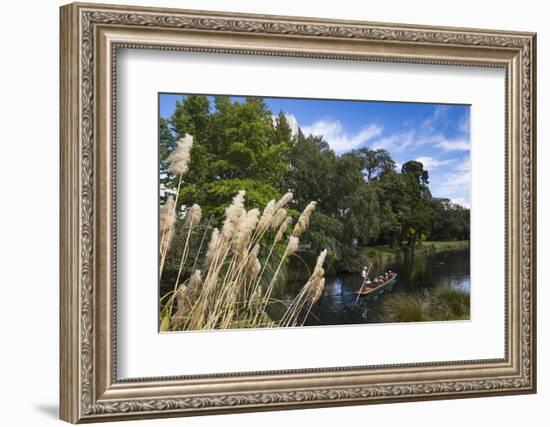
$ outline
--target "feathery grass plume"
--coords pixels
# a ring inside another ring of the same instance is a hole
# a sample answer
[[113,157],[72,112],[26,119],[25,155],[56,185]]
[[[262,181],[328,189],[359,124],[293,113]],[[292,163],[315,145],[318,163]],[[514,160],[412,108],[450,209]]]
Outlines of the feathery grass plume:
[[[325,270],[324,272],[323,265],[327,255],[327,251],[325,248],[319,255],[317,259],[316,264],[308,282],[305,286],[309,286],[309,291],[314,293],[317,292],[317,288],[320,286],[324,287],[324,277]],[[321,285],[321,279],[323,282]]]
[[276,211],[282,208],[288,204],[293,198],[293,193],[289,192],[288,192],[284,194],[279,201],[277,201],[274,207],[274,211]]
[[191,277],[189,282],[188,287],[189,292],[194,293],[195,293],[200,290],[201,284],[202,286],[202,281],[201,270],[195,270]]
[[160,232],[166,232],[172,227],[176,220],[175,207],[175,203],[173,197],[169,196],[164,204],[160,206],[160,219],[159,223],[160,227]]
[[315,209],[317,203],[315,201],[311,201],[306,207],[300,216],[295,226],[293,232],[293,236],[300,237],[302,233],[306,230],[309,225],[310,218],[312,214]]
[[290,236],[284,255],[286,257],[287,257],[293,254],[298,249],[299,245],[299,238],[295,236]]
[[186,227],[193,227],[199,224],[201,219],[202,213],[201,207],[197,204],[193,204],[189,210],[186,215],[186,224],[185,222]]
[[252,305],[257,305],[261,302],[262,296],[262,291],[261,286],[258,286],[252,295],[250,299],[251,306]]
[[159,270],[160,274],[162,273],[167,253],[169,249],[175,233],[174,225],[177,218],[175,212],[175,202],[172,196],[169,196],[165,203],[160,208],[159,220],[160,236],[159,249],[160,255]]
[[186,317],[188,316],[194,303],[200,294],[202,285],[201,270],[196,270],[192,275],[188,282],[187,286],[180,286],[177,291],[176,296],[176,312],[172,317],[170,323],[170,329],[178,329],[182,327]]
[[255,257],[254,262],[250,269],[250,274],[253,278],[257,277],[259,273],[261,270],[261,264],[257,257],[256,259]]
[[324,272],[323,265],[326,258],[327,253],[327,249],[324,249],[319,255],[317,259],[316,263],[312,276],[319,278],[321,278],[324,274]]
[[303,325],[309,315],[313,306],[319,299],[323,292],[325,284],[323,265],[328,251],[325,248],[319,255],[314,270],[309,279],[292,302],[283,316],[280,321],[280,326],[286,327],[291,326],[295,326],[299,324]]
[[271,228],[272,230],[276,230],[283,222],[286,218],[287,217],[287,213],[285,209],[283,208],[279,208],[276,212],[271,222]]
[[260,248],[259,244],[255,244],[249,254],[248,251],[246,255],[247,263],[247,268],[251,268],[252,264],[256,261],[253,261],[258,258]]
[[201,218],[201,209],[199,205],[195,204],[187,211],[186,220],[186,225],[188,228],[184,245],[183,250],[181,255],[179,267],[174,286],[174,291],[176,293],[179,282],[179,280],[184,270],[185,262],[188,256],[190,247],[190,239],[193,227],[199,223]]
[[261,264],[259,260],[258,259],[260,247],[257,243],[253,248],[248,255],[248,259],[246,268],[249,272],[251,277],[256,277],[259,273],[261,269]]
[[226,208],[225,213],[225,220],[221,230],[222,235],[227,242],[231,241],[238,228],[240,221],[242,215],[245,214],[244,203],[244,199],[245,191],[241,190],[234,197],[231,204]]
[[[272,268],[269,259],[277,245],[291,228],[292,220],[283,207],[292,200],[292,193],[287,193],[278,201],[271,200],[265,207],[262,213],[257,209],[245,210],[244,205],[245,191],[239,191],[225,211],[225,219],[221,229],[214,228],[209,237],[205,230],[190,277],[182,284],[179,279],[185,275],[184,265],[191,248],[190,236],[194,226],[201,221],[201,207],[195,204],[190,208],[185,219],[187,230],[178,271],[173,290],[161,297],[161,330],[181,330],[214,329],[240,327],[255,327],[294,326],[305,321],[313,304],[321,297],[324,287],[323,266],[327,251],[320,253],[314,272],[286,312],[284,321],[273,321],[268,315],[270,305],[277,301],[270,298],[275,286],[284,274],[280,272],[286,258],[299,249],[299,236],[290,234],[284,254],[277,254],[276,268]],[[176,200],[170,199],[161,208],[161,230],[168,233],[172,231],[177,220],[175,213]],[[192,140],[182,141],[178,145],[179,154],[174,153],[170,160],[176,165],[183,160],[185,143],[190,150]],[[314,205],[309,204],[300,220],[300,235],[308,225]],[[267,239],[271,239],[267,256],[260,261],[261,246]],[[204,276],[195,268],[199,255],[206,270]],[[201,253],[202,244],[208,237],[209,243],[205,254]],[[271,228],[276,232],[275,236],[265,232]],[[179,176],[178,193],[182,179],[183,171]]]
[[325,278],[321,277],[317,282],[312,290],[310,304],[312,305],[316,303],[320,298],[323,292],[325,284]]
[[185,174],[188,172],[189,168],[190,154],[193,143],[193,137],[186,133],[184,137],[177,141],[176,149],[171,153],[167,159],[169,163],[168,170],[176,175]]
[[243,215],[242,214],[232,248],[242,255],[244,250],[250,241],[252,234],[255,229],[258,222],[258,219],[260,212],[258,209],[252,209]]
[[260,249],[260,245],[256,243],[250,252],[250,258],[257,258],[259,254]]
[[276,204],[275,200],[270,200],[264,209],[258,223],[257,230],[260,234],[262,232],[268,227],[275,212],[275,204]]
[[275,243],[279,242],[282,238],[284,234],[292,223],[292,219],[291,217],[287,217],[280,226],[274,238],[274,243]]
[[177,330],[183,327],[185,314],[187,310],[187,299],[185,296],[186,287],[181,285],[181,289],[179,289],[175,296],[176,302],[176,310],[174,314],[170,317],[169,322],[169,326],[168,330]]
[[220,240],[219,229],[215,227],[213,231],[212,231],[207,251],[206,256],[206,266],[208,267],[212,262],[219,246]]

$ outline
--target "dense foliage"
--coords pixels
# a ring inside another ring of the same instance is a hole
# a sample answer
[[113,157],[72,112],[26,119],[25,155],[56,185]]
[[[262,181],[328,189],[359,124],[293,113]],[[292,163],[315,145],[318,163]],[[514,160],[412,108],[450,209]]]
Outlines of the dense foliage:
[[186,96],[182,102],[177,102],[174,114],[168,120],[160,119],[160,162],[162,182],[173,188],[177,186],[166,168],[166,159],[176,140],[187,133],[194,136],[189,173],[185,176],[178,200],[178,205],[199,204],[203,210],[203,217],[214,223],[220,223],[225,208],[239,190],[246,190],[247,208],[265,206],[269,200],[277,198],[289,190],[295,195],[291,207],[301,212],[310,201],[317,200],[317,209],[312,217],[309,231],[302,237],[302,245],[316,251],[327,248],[332,256],[338,258],[342,252],[370,245],[412,245],[425,240],[469,240],[469,210],[446,199],[433,198],[429,189],[429,173],[420,162],[412,160],[406,163],[398,170],[389,153],[382,149],[375,150],[365,147],[337,156],[322,136],[305,135],[299,130],[294,135],[284,113],[274,115],[261,98],[248,98],[238,102],[222,96],[214,97],[212,102],[206,96]]

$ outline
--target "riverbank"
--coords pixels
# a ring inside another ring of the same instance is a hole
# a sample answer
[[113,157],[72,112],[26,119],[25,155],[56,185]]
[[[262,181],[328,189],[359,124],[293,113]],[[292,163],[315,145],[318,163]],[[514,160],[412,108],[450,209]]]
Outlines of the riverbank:
[[[326,271],[330,274],[347,273],[357,273],[361,272],[364,266],[373,262],[375,269],[380,269],[387,264],[397,261],[402,261],[405,257],[412,256],[419,256],[448,251],[457,251],[469,249],[470,241],[425,241],[417,244],[411,247],[404,246],[400,247],[379,246],[375,246],[351,249],[344,252],[340,259],[327,259]],[[288,268],[290,280],[300,280],[309,278],[308,271],[315,265],[316,255],[312,253],[304,251],[298,251],[291,261]]]
[[379,247],[372,247],[364,248],[362,256],[367,258],[376,263],[383,264],[401,259],[405,256],[423,254],[431,254],[444,251],[464,250],[469,248],[469,241],[426,241],[411,247],[397,247],[391,248],[387,246]]
[[[389,269],[398,273],[397,281],[383,293],[376,297],[366,297],[357,299],[356,291],[362,286],[363,280],[360,273],[327,273],[323,295],[315,307],[309,325],[328,324],[338,325],[345,324],[456,320],[465,320],[469,318],[470,272],[470,250],[444,250],[404,257],[373,269],[373,274],[378,274]],[[286,290],[290,298],[303,286],[303,281],[297,281],[291,289]]]
[[410,247],[406,246],[398,247],[378,246],[355,249],[343,254],[342,258],[338,264],[337,270],[349,273],[356,273],[361,271],[364,266],[373,263],[375,267],[381,267],[389,263],[402,260],[407,256],[426,255],[447,251],[452,251],[465,250],[469,248],[470,241],[425,241]]

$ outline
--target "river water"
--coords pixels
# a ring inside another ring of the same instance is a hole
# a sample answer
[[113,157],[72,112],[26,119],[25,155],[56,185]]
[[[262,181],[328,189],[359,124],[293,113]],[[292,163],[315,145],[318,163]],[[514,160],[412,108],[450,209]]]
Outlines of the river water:
[[[398,272],[397,282],[381,294],[357,299],[356,291],[360,288],[362,281],[361,274],[345,274],[333,276],[327,276],[323,295],[313,308],[305,325],[334,325],[372,323],[381,323],[385,321],[381,316],[381,305],[384,297],[390,293],[405,292],[412,295],[423,294],[427,291],[431,292],[439,287],[445,286],[470,293],[470,250],[465,250],[439,252],[428,255],[412,255],[398,261],[389,262],[381,268],[371,271],[376,275],[388,270]],[[288,298],[302,286],[302,282],[287,286]]]

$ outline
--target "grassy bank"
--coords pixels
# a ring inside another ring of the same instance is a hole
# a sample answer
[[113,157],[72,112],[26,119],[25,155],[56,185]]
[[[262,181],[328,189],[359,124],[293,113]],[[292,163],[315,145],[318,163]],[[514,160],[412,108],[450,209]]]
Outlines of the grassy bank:
[[[427,255],[447,251],[463,250],[469,248],[469,241],[426,241],[411,247],[404,246],[400,247],[378,246],[351,249],[343,253],[340,259],[337,260],[329,256],[326,268],[327,273],[331,274],[340,273],[360,273],[363,267],[373,262],[376,267],[382,267],[389,263],[402,260],[404,257],[414,255]],[[315,254],[305,251],[301,251],[296,254],[297,256],[290,260],[288,268],[290,280],[298,280],[308,277],[309,271],[315,263]]]
[[431,254],[444,251],[463,250],[469,248],[469,241],[426,241],[411,247],[396,247],[392,248],[387,246],[379,247],[372,247],[364,248],[361,252],[360,257],[368,259],[376,264],[382,265],[393,261],[397,261],[408,255],[427,254]]
[[411,247],[404,246],[400,247],[378,246],[354,249],[344,253],[340,261],[338,270],[351,273],[360,272],[363,266],[371,262],[379,267],[392,262],[402,260],[404,257],[414,255],[427,255],[446,251],[463,250],[469,248],[469,241],[425,241],[417,244]]
[[411,295],[404,293],[399,293],[388,295],[384,300],[382,307],[382,319],[387,322],[406,322],[429,321],[462,320],[468,320],[470,317],[470,301],[469,294],[462,291],[444,287],[435,291],[427,292],[423,295]]

